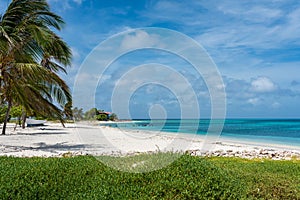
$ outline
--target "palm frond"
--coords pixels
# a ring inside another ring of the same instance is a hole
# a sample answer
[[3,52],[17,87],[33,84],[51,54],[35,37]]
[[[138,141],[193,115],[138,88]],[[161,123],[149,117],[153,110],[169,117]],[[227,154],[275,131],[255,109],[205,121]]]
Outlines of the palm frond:
[[72,53],[68,45],[53,31],[59,30],[63,27],[64,23],[61,17],[51,12],[48,4],[46,0],[13,0],[8,7],[4,14],[0,16],[0,63],[1,77],[0,81],[1,101],[4,101],[22,106],[27,110],[31,110],[42,115],[49,115],[62,119],[62,110],[67,102],[71,102],[71,94],[68,86],[56,73],[61,71],[66,73],[66,67],[71,64]]

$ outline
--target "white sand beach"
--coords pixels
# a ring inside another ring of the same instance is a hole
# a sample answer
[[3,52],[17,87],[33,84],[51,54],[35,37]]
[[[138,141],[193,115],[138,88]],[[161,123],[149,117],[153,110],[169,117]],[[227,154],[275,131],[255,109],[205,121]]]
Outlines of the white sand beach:
[[[251,158],[267,158],[281,160],[300,159],[300,147],[277,145],[278,144],[255,143],[248,141],[243,141],[231,140],[227,138],[218,138],[218,141],[206,140],[204,137],[185,134],[179,134],[133,130],[127,130],[100,126],[92,123],[76,124],[66,124],[66,128],[63,128],[61,124],[57,123],[47,123],[43,127],[27,127],[24,130],[19,127],[14,131],[14,124],[9,124],[7,130],[7,135],[0,135],[0,156],[35,157],[58,157],[70,155],[131,155],[143,152],[171,151],[178,152],[186,152],[192,155],[205,156],[221,156]],[[204,143],[207,149],[202,149]]]

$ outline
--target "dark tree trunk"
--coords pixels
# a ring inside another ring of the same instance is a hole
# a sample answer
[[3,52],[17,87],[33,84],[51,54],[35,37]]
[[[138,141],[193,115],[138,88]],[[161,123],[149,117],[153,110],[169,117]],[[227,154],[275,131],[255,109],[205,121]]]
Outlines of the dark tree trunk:
[[60,119],[61,125],[62,123],[63,128],[65,128],[64,120]]
[[26,112],[23,112],[22,115],[22,129],[25,129],[25,124],[27,115]]
[[8,105],[6,113],[5,118],[2,129],[2,135],[5,135],[7,123],[9,118],[9,115],[12,104],[9,100],[8,102]]

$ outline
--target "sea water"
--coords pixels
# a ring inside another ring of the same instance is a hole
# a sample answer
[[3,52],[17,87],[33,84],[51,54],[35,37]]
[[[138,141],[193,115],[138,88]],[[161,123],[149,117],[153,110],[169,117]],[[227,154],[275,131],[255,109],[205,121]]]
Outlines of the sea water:
[[219,135],[223,138],[235,139],[241,141],[255,141],[267,143],[287,145],[296,146],[300,147],[300,119],[233,119],[219,120],[203,119],[199,120],[189,119],[168,119],[166,120],[135,120],[128,122],[104,124],[105,125],[113,126],[123,128],[145,130],[161,131],[166,132],[171,132],[175,133],[179,132],[183,134],[186,133],[193,134],[206,135],[210,129],[209,127],[224,125]]

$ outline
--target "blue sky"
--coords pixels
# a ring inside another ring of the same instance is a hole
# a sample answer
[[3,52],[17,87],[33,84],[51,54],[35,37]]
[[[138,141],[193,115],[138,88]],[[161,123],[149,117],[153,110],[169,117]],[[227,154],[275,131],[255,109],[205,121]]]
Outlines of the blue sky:
[[[81,64],[87,56],[98,44],[117,33],[143,27],[158,27],[171,29],[187,35],[202,45],[217,66],[223,80],[226,92],[227,118],[236,118],[300,118],[300,112],[300,2],[296,0],[266,0],[262,1],[254,0],[228,0],[224,1],[214,0],[207,1],[199,0],[180,1],[172,0],[147,1],[143,0],[134,0],[130,1],[118,0],[48,0],[52,9],[64,18],[66,25],[60,34],[65,39],[72,49],[74,57],[72,67],[64,78],[72,88],[77,74]],[[150,63],[158,63],[172,67],[181,73],[190,83],[198,98],[201,116],[209,117],[211,113],[209,93],[204,81],[185,61],[165,52],[150,50],[133,52],[122,57],[112,64],[105,74],[106,80],[99,84],[95,93],[96,107],[111,111],[110,99],[113,90],[121,76],[134,66]],[[180,116],[180,104],[173,93],[162,86],[150,84],[136,90],[132,95],[129,109],[133,118],[149,118],[149,108],[160,113],[175,118]],[[96,77],[91,77],[92,74],[80,74],[77,78],[89,80]],[[0,10],[2,11],[9,1],[1,0]],[[83,100],[90,97],[82,97]],[[162,105],[163,109],[156,105]]]

